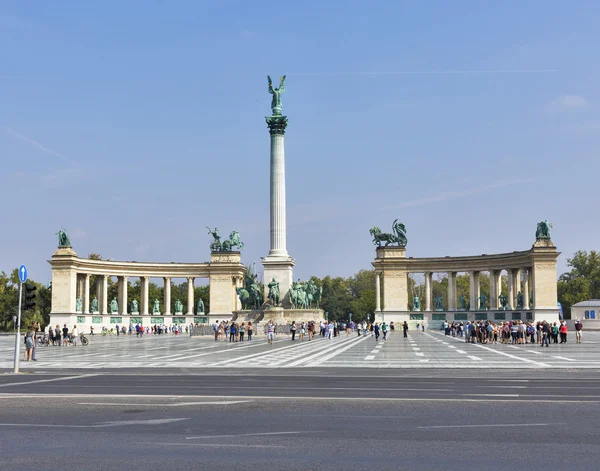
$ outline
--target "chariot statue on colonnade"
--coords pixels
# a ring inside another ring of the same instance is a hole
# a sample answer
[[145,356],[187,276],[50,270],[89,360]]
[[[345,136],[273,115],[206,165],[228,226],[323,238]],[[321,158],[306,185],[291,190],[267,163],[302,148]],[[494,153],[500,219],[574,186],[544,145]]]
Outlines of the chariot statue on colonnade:
[[550,239],[550,229],[554,226],[546,220],[543,221],[539,222],[537,225],[536,235],[536,239]]
[[398,222],[397,218],[392,225],[392,233],[383,233],[379,227],[375,226],[368,231],[373,237],[373,244],[381,248],[383,242],[385,242],[385,248],[391,244],[395,244],[400,247],[405,247],[407,243],[406,228],[404,224]]
[[66,231],[65,231],[63,227],[56,235],[58,236],[58,247],[60,248],[71,247],[71,243]]
[[235,246],[239,248],[239,249],[243,249],[244,245],[240,238],[238,231],[232,231],[229,236],[229,239],[222,241],[217,228],[213,230],[206,226],[209,232],[208,233],[213,236],[213,241],[211,242],[210,247],[211,251],[216,252],[231,252]]

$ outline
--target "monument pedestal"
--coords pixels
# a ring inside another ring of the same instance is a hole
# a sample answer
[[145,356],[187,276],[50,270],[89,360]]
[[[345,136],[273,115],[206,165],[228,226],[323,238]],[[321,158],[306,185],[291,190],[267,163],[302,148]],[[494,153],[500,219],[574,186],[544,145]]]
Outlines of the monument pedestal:
[[293,274],[292,270],[295,263],[294,259],[288,256],[268,256],[261,259],[264,269],[264,300],[268,299],[268,294],[269,290],[268,285],[273,278],[279,283],[280,295],[281,303],[286,307],[291,307],[288,294],[293,282]]

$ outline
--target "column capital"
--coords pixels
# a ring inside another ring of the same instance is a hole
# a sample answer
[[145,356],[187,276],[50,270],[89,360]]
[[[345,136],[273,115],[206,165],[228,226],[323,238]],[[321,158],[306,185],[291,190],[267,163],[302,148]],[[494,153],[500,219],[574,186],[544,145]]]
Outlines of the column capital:
[[287,116],[270,116],[266,117],[266,121],[269,128],[270,136],[277,135],[284,135],[288,122]]

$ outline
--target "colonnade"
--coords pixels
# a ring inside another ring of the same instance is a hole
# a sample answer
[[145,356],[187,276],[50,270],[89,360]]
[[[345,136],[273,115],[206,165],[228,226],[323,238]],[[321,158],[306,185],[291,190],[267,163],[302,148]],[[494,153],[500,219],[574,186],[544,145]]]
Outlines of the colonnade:
[[[239,308],[239,301],[235,289],[241,286],[245,269],[239,252],[213,252],[209,263],[163,263],[96,260],[79,258],[71,247],[61,247],[53,255],[49,262],[52,266],[52,314],[63,316],[79,314],[84,315],[112,315],[118,316],[130,314],[130,308],[128,304],[128,282],[130,278],[140,278],[140,296],[138,307],[139,312],[131,313],[142,316],[153,314],[153,299],[149,299],[149,287],[150,279],[162,278],[164,289],[160,316],[170,316],[175,314],[189,316],[196,314],[196,300],[194,294],[194,285],[196,278],[209,278],[210,315],[226,318]],[[187,306],[183,306],[181,313],[173,312],[171,286],[172,279],[187,279]],[[109,279],[117,277],[117,294],[118,312],[111,312],[111,300],[108,296]],[[96,289],[94,294],[90,289],[92,275],[96,280]],[[97,309],[92,310],[94,296],[98,302]]]
[[[376,313],[385,313],[386,319],[407,320],[409,311],[409,275],[421,273],[424,277],[424,299],[420,299],[421,306],[414,311],[430,312],[443,311],[478,311],[478,319],[483,311],[528,311],[527,319],[558,319],[556,261],[559,255],[551,240],[547,238],[537,238],[530,250],[488,255],[451,257],[423,258],[406,257],[406,248],[396,246],[378,247],[373,265],[376,273],[375,281]],[[446,273],[448,278],[446,305],[436,304],[433,293],[433,273]],[[457,293],[457,277],[459,273],[469,273],[469,293],[462,303]],[[484,300],[481,289],[481,273],[489,273],[490,286]],[[507,284],[506,305],[501,306],[502,274],[506,273]],[[503,318],[504,314],[498,313],[496,318]]]
[[[487,298],[486,306],[480,307],[481,285],[480,271],[468,271],[470,280],[469,301],[468,310],[474,311],[503,309],[499,300],[501,292],[502,271],[507,271],[507,301],[506,310],[514,310],[518,308],[523,310],[534,309],[534,304],[530,305],[532,296],[531,297],[529,277],[532,272],[531,266],[513,269],[499,270],[489,270],[490,292],[485,294]],[[455,271],[446,272],[448,280],[447,295],[447,305],[441,310],[448,311],[466,310],[460,306],[457,290],[456,278],[459,272]],[[433,272],[424,272],[424,297],[422,307],[415,311],[436,311],[433,301]],[[383,277],[385,272],[376,272],[375,285],[376,311],[383,311],[387,307],[382,305],[381,286]],[[523,305],[518,307],[518,292],[523,295]]]
[[[99,314],[104,315],[113,314],[110,310],[111,301],[108,297],[109,280],[113,275],[96,275],[96,291],[95,296],[98,302],[98,310],[92,313],[92,301],[94,297],[90,291],[90,273],[77,273],[77,287],[76,298],[83,300],[81,314]],[[117,276],[117,300],[119,312],[114,314],[126,315],[130,313],[135,314],[148,315],[153,313],[152,304],[153,300],[149,299],[149,276],[140,276],[140,285],[139,312],[130,312],[128,302],[128,283],[130,276]],[[164,289],[162,302],[163,308],[160,314],[165,315],[171,315],[172,302],[171,295],[171,282],[174,277],[163,277]],[[189,315],[200,314],[195,312],[195,294],[194,289],[195,277],[187,277],[187,306],[182,314]]]

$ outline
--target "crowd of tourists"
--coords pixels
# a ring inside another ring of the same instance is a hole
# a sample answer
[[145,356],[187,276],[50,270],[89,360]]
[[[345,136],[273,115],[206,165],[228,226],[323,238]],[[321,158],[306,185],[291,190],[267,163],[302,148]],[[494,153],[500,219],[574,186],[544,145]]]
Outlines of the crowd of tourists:
[[219,322],[218,320],[213,324],[213,328],[215,341],[222,340],[233,342],[244,341],[245,337],[247,341],[252,341],[253,327],[251,320],[247,323],[243,322],[239,323],[235,322],[223,321]]
[[[501,321],[499,324],[489,320],[481,321],[455,322],[449,323],[444,321],[442,328],[447,336],[464,337],[466,342],[489,344],[532,344],[549,347],[550,343],[557,344],[566,344],[568,337],[568,328],[565,321],[553,322],[541,321],[535,322],[524,322],[519,320],[511,321]],[[576,343],[581,343],[583,326],[580,320],[576,320],[575,328]]]

